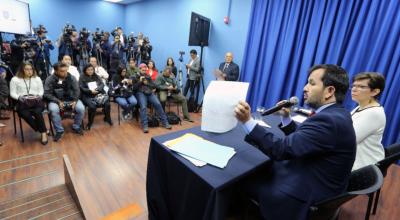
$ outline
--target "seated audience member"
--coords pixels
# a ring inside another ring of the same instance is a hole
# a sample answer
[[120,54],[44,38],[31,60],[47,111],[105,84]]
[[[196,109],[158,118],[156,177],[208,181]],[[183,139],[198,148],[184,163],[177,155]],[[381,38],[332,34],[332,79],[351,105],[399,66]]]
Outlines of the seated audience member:
[[308,118],[301,124],[297,126],[295,122],[290,119],[290,109],[286,108],[280,111],[282,118],[281,130],[287,135],[283,138],[277,137],[267,129],[257,124],[255,120],[251,118],[251,108],[246,102],[242,101],[235,107],[235,113],[238,120],[242,122],[247,134],[245,140],[255,146],[261,151],[270,157],[273,162],[268,173],[262,173],[257,177],[245,183],[242,189],[259,202],[262,216],[266,219],[290,219],[303,220],[307,219],[309,207],[314,203],[338,195],[346,190],[356,153],[356,139],[350,114],[341,104],[349,87],[349,80],[346,71],[339,66],[327,64],[313,66],[309,71],[308,83],[304,86],[304,95],[305,103],[316,110],[316,114]]
[[159,91],[160,102],[165,106],[165,102],[167,101],[167,97],[171,97],[174,100],[181,104],[182,104],[183,113],[184,117],[184,120],[188,121],[193,122],[193,119],[192,121],[188,112],[187,101],[185,97],[178,92],[180,92],[177,86],[175,79],[172,75],[171,72],[171,68],[167,67],[163,70],[163,71],[162,75],[159,75],[156,80],[155,83]]
[[98,75],[94,74],[94,67],[90,64],[84,67],[82,76],[80,77],[79,84],[81,92],[81,97],[82,101],[88,108],[88,114],[89,118],[88,123],[86,127],[87,130],[90,130],[93,123],[97,108],[102,107],[105,116],[103,120],[112,126],[113,124],[110,115],[110,105],[109,98],[104,89],[104,84]]
[[[64,55],[61,61],[63,63],[67,65],[68,69],[68,71],[67,72],[71,74],[71,75],[75,77],[76,81],[79,81],[80,74],[77,68],[78,67],[73,66],[72,63],[71,56],[69,55]],[[54,69],[53,67],[51,75],[52,74],[54,74]]]
[[140,73],[135,79],[134,77],[133,81],[134,87],[137,88],[136,96],[138,100],[140,107],[140,115],[141,123],[144,133],[148,133],[148,129],[147,106],[147,102],[151,103],[155,109],[158,115],[160,116],[163,127],[170,129],[172,128],[167,119],[165,112],[164,112],[160,103],[157,97],[154,93],[156,89],[156,86],[152,80],[149,75],[146,74],[147,66],[143,63],[139,65]]
[[48,106],[51,116],[53,125],[56,131],[54,141],[61,139],[64,133],[64,129],[61,123],[62,119],[60,113],[65,114],[65,112],[75,112],[74,118],[74,122],[72,126],[73,131],[78,134],[83,135],[83,131],[81,126],[85,111],[85,107],[79,99],[80,93],[78,82],[75,77],[68,73],[68,66],[63,63],[57,63],[53,66],[55,73],[47,78],[45,83],[44,90],[44,96],[49,102]]
[[93,67],[96,75],[99,76],[103,83],[106,84],[107,81],[109,77],[109,75],[105,69],[101,66],[98,65],[97,58],[95,57],[90,57],[89,60],[89,62]]
[[353,77],[353,83],[351,91],[352,99],[359,104],[351,113],[357,141],[357,149],[356,158],[352,169],[355,170],[371,164],[374,164],[380,160],[384,159],[385,155],[384,149],[382,143],[381,143],[386,121],[385,113],[383,107],[379,104],[378,99],[385,87],[385,80],[383,76],[377,73],[372,73],[367,72],[363,73],[359,73]]
[[231,52],[227,52],[225,56],[225,62],[222,62],[219,67],[219,69],[222,73],[223,78],[224,76],[225,81],[238,81],[239,77],[239,66],[235,63],[233,61],[233,55]]
[[135,59],[131,58],[129,61],[129,64],[127,68],[127,77],[131,77],[134,76],[139,73],[139,69],[140,68],[136,67],[136,63]]
[[147,72],[146,70],[147,75],[149,75],[153,81],[155,81],[157,77],[158,73],[158,71],[156,67],[155,66],[155,62],[153,60],[149,60],[148,65]]
[[123,119],[126,120],[131,119],[132,116],[131,113],[134,109],[137,103],[137,101],[134,95],[134,92],[132,83],[132,79],[128,78],[127,75],[127,71],[125,67],[119,67],[116,74],[112,77],[113,89],[115,92],[115,101],[121,106],[123,110],[122,115],[123,115]]
[[174,61],[172,57],[169,57],[167,60],[166,67],[167,67],[171,68],[171,72],[173,75],[173,77],[177,77],[177,69],[175,65]]
[[16,75],[11,79],[10,84],[10,95],[13,99],[17,101],[16,110],[19,116],[25,120],[34,131],[41,133],[41,142],[44,146],[48,143],[47,130],[45,122],[42,113],[44,109],[44,104],[42,99],[44,91],[43,90],[43,84],[40,77],[37,75],[36,71],[33,66],[29,63],[22,63]]
[[[7,100],[9,95],[9,91],[8,84],[6,80],[6,71],[4,68],[0,67],[0,109],[3,110],[8,109],[8,107]],[[2,116],[1,114],[0,117]]]

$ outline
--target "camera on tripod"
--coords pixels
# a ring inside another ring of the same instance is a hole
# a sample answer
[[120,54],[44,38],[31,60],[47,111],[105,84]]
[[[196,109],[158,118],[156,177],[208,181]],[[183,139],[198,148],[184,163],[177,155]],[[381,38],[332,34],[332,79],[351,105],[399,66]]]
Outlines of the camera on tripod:
[[33,28],[34,32],[39,35],[44,34],[42,33],[47,33],[47,32],[46,28],[42,25],[40,24],[37,28]]
[[102,29],[101,32],[99,28],[96,28],[96,30],[93,34],[92,32],[93,41],[94,43],[98,43],[101,42],[102,39],[104,35],[104,31]]
[[111,34],[115,39],[115,36],[119,35],[118,30],[123,28],[119,27],[116,27],[111,33]]
[[64,36],[67,35],[67,36],[71,36],[73,33],[73,31],[76,31],[75,26],[68,23],[64,26],[63,31]]
[[136,37],[135,38],[133,33],[131,33],[128,37],[128,43],[130,46],[134,46],[132,45],[134,44],[136,40],[135,41]]
[[80,40],[85,42],[88,38],[90,34],[90,31],[88,30],[84,27],[80,30],[79,37]]
[[178,60],[181,62],[183,62],[183,55],[185,55],[185,51],[179,51],[180,56]]

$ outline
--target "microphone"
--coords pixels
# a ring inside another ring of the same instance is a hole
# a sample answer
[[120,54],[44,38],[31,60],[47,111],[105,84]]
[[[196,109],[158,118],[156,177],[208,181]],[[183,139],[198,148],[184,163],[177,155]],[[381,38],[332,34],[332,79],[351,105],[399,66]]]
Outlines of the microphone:
[[290,98],[289,101],[286,100],[281,103],[278,105],[268,109],[261,113],[262,116],[268,115],[278,111],[285,107],[290,107],[294,105],[297,105],[299,100],[298,99],[296,96],[294,96]]

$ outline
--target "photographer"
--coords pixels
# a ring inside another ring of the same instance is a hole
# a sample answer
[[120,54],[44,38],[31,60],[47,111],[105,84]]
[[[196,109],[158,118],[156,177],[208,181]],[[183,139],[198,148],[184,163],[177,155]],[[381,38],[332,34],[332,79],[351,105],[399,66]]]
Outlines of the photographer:
[[80,31],[77,45],[76,50],[79,51],[78,62],[77,67],[81,70],[87,65],[89,64],[89,58],[91,53],[92,47],[91,42],[89,39],[90,33],[86,28],[82,28]]
[[33,63],[35,55],[35,47],[37,46],[36,41],[36,39],[28,36],[17,34],[15,34],[15,39],[11,41],[10,47],[11,47],[12,54],[10,62],[10,66],[13,73],[17,73],[19,65],[24,61],[28,62]]
[[55,73],[47,78],[45,83],[44,90],[44,96],[49,102],[48,106],[56,133],[54,139],[55,142],[61,139],[64,133],[64,129],[61,123],[62,118],[60,114],[72,113],[73,112],[75,113],[74,118],[74,122],[72,126],[73,131],[78,134],[83,135],[83,131],[81,126],[85,111],[85,108],[81,101],[79,100],[80,92],[79,86],[77,80],[72,75],[68,73],[68,66],[63,63],[57,63],[52,67],[54,67]]
[[124,51],[125,49],[123,45],[121,44],[119,35],[115,35],[117,36],[114,36],[114,41],[111,47],[110,60],[110,68],[109,72],[112,76],[113,75],[117,72],[117,68],[125,63],[124,60]]
[[109,63],[110,49],[109,36],[110,36],[109,32],[102,32],[104,31],[99,32],[99,29],[96,29],[96,31],[93,35],[93,43],[92,56],[96,58],[101,66],[106,69],[108,69]]
[[182,105],[183,114],[184,116],[184,120],[191,122],[193,122],[193,119],[192,121],[188,112],[187,101],[185,97],[178,92],[180,92],[178,88],[177,89],[177,84],[171,72],[171,68],[170,67],[166,67],[163,71],[162,75],[159,75],[156,80],[155,83],[159,91],[160,102],[161,102],[165,110],[165,101],[166,103],[168,97],[170,97],[174,100]]
[[151,59],[152,44],[151,46],[150,43],[148,36],[143,39],[143,46],[142,44],[140,51],[141,49],[141,62],[146,64],[146,66]]
[[199,80],[200,72],[200,59],[197,55],[197,51],[193,49],[190,52],[191,60],[187,65],[186,63],[187,75],[187,80],[185,86],[183,95],[186,97],[190,87],[190,98],[188,99],[194,99],[194,90],[196,83],[197,80]]
[[137,45],[135,43],[136,40],[135,39],[133,32],[128,36],[127,40],[127,44],[126,51],[127,49],[126,56],[126,60],[129,61],[131,59],[135,59],[135,51],[137,51]]
[[139,32],[137,38],[136,42],[135,43],[135,54],[134,52],[135,59],[137,62],[138,63],[142,63],[140,59],[141,57],[141,48],[143,44],[143,33],[141,32]]
[[50,39],[47,39],[46,36],[47,31],[45,27],[41,25],[38,25],[40,26],[36,29],[37,39],[37,43],[38,47],[36,49],[36,56],[34,61],[36,71],[42,80],[43,82],[46,79],[50,72],[50,50],[51,50],[55,49]]
[[144,133],[148,133],[148,129],[147,106],[147,102],[151,103],[160,117],[162,125],[167,129],[171,129],[172,128],[168,121],[165,113],[157,97],[154,93],[156,90],[156,86],[152,80],[151,77],[146,74],[147,66],[143,63],[139,65],[140,74],[136,75],[132,82],[135,88],[137,88],[136,96],[138,100],[140,107],[140,116],[142,128]]
[[66,24],[58,40],[57,41],[57,45],[59,49],[58,61],[61,61],[64,55],[69,55],[72,59],[73,57],[73,62],[76,66],[77,61],[76,58],[77,53],[73,50],[76,48],[77,44],[78,34],[74,26],[69,24]]
[[117,74],[114,75],[112,79],[114,95],[115,97],[115,101],[121,106],[123,110],[122,114],[124,120],[131,119],[131,113],[136,105],[137,101],[134,95],[134,90],[132,82],[132,79],[127,77],[127,72],[126,68],[122,67],[121,66],[118,70]]

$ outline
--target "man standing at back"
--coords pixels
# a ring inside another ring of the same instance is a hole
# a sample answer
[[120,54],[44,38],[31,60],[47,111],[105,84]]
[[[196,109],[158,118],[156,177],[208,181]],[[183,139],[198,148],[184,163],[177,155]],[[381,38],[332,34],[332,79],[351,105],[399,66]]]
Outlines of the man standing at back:
[[235,108],[236,117],[243,123],[247,134],[245,140],[257,147],[274,161],[271,167],[270,173],[265,173],[247,183],[244,189],[259,202],[262,216],[266,219],[307,219],[309,207],[314,203],[342,193],[346,190],[352,166],[355,158],[356,146],[355,134],[349,112],[341,106],[349,86],[349,80],[346,71],[340,67],[335,65],[324,64],[312,67],[309,71],[308,83],[304,86],[304,95],[305,103],[316,110],[316,114],[305,120],[302,124],[297,126],[290,118],[290,109],[284,109],[280,112],[282,116],[281,130],[287,135],[283,138],[279,138],[259,125],[251,117],[249,104],[241,101]]

